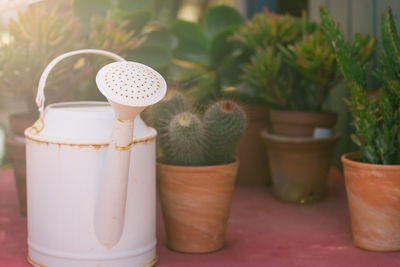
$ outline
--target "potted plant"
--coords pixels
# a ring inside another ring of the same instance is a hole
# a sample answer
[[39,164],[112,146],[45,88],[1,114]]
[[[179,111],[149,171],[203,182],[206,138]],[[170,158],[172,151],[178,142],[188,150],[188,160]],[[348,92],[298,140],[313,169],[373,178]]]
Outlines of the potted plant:
[[[300,28],[298,38],[293,39],[291,43],[267,43],[265,47],[258,47],[249,64],[245,65],[243,79],[270,108],[270,130],[264,129],[261,135],[265,142],[269,157],[274,195],[281,200],[290,202],[307,203],[318,201],[325,197],[326,179],[329,170],[331,154],[339,135],[330,133],[335,123],[336,115],[322,110],[322,106],[334,84],[340,81],[340,75],[334,52],[329,49],[329,44],[321,31],[320,25],[308,24],[304,15],[298,22]],[[370,54],[369,49],[363,52]],[[364,46],[370,43],[362,42]]]
[[[263,142],[259,134],[262,129],[269,128],[270,123],[269,118],[269,105],[254,87],[239,81],[235,89],[231,94],[240,102],[247,115],[248,125],[244,137],[239,145],[239,150],[238,154],[241,159],[241,164],[238,175],[238,179],[242,184],[249,185],[263,185],[270,184],[270,171],[268,165],[264,163],[268,161],[267,153],[264,147]],[[244,59],[240,66],[243,72],[243,65],[250,62],[250,58],[256,54],[256,52],[268,46],[275,47],[279,45],[286,46],[293,43],[306,33],[312,31],[315,26],[315,23],[310,23],[304,18],[301,19],[287,15],[276,15],[265,10],[265,12],[254,15],[251,20],[244,24],[239,26],[232,39],[238,42],[237,49]]]
[[[8,117],[13,135],[6,140],[10,157],[14,166],[14,170],[19,199],[21,213],[26,215],[25,176],[25,154],[24,131],[27,127],[31,126],[38,116],[37,108],[34,101],[40,74],[51,59],[62,53],[73,49],[79,45],[78,39],[79,35],[79,23],[70,12],[60,9],[55,5],[46,5],[39,3],[28,7],[26,11],[18,14],[17,20],[11,19],[8,27],[11,43],[0,46],[0,91],[3,96],[19,97],[26,102],[27,112],[23,113],[12,114]],[[49,81],[51,100],[67,97],[70,91],[62,84],[73,84],[73,62],[69,61],[57,68]]]
[[367,88],[367,65],[353,54],[357,47],[346,43],[337,26],[329,17],[325,9],[321,9],[320,13],[325,34],[331,42],[333,51],[337,53],[337,59],[344,77],[350,88],[351,96],[347,103],[352,114],[355,131],[351,138],[360,148],[360,152],[344,154],[341,159],[344,166],[345,181],[350,213],[354,245],[360,248],[377,251],[400,251],[400,130],[399,126],[400,110],[400,56],[398,52],[400,48],[400,40],[390,7],[381,19],[381,33],[382,49],[378,66],[375,72],[379,88],[377,97],[370,98],[366,92]]
[[[260,99],[248,97],[238,93],[240,85],[240,78],[243,64],[247,62],[254,49],[242,44],[249,34],[259,35],[263,36],[267,32],[262,32],[258,18],[264,19],[265,15],[257,16],[250,22],[245,24],[243,19],[238,11],[230,7],[224,6],[217,6],[207,10],[200,26],[194,23],[178,21],[172,27],[173,31],[178,38],[179,44],[174,53],[174,64],[171,68],[170,84],[175,82],[186,95],[198,103],[205,104],[222,97],[236,99],[245,112],[247,119],[247,127],[238,149],[238,156],[241,162],[238,172],[237,183],[241,185],[254,186],[266,185],[270,182],[266,154],[258,131],[267,126],[268,114],[265,106],[260,105]],[[280,25],[268,32],[271,39],[277,37],[271,32],[280,29]],[[260,33],[254,33],[257,29]],[[186,35],[189,31],[192,35]]]
[[218,250],[224,247],[225,232],[228,219],[231,200],[239,161],[234,155],[238,143],[244,131],[246,121],[244,112],[238,105],[231,101],[223,100],[210,105],[205,111],[202,117],[193,112],[183,96],[176,92],[171,94],[163,101],[152,107],[153,122],[158,132],[158,141],[162,155],[157,162],[157,181],[159,194],[167,235],[168,247],[175,251],[191,253],[204,253]]
[[[241,42],[242,48],[250,57],[250,62],[245,65],[242,79],[245,85],[238,88],[239,93],[249,99],[254,103],[267,107],[266,114],[270,108],[275,108],[270,116],[272,128],[276,128],[275,124],[277,116],[275,115],[276,109],[293,110],[308,109],[306,100],[299,100],[303,93],[300,89],[294,88],[297,84],[295,72],[290,68],[288,68],[286,63],[290,57],[283,57],[284,54],[289,56],[289,51],[305,36],[313,34],[317,29],[317,24],[309,22],[305,14],[300,18],[295,17],[288,15],[276,15],[267,11],[256,15],[245,25],[240,27],[238,31],[235,35],[235,39]],[[278,130],[278,133],[299,135],[290,130],[285,133]],[[290,114],[286,117],[292,117]],[[296,93],[296,95],[290,95]]]

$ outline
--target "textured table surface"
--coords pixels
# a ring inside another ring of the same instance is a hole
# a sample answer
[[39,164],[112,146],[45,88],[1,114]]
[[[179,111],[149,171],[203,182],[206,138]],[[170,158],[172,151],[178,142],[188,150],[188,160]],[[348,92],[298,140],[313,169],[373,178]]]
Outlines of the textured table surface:
[[[295,205],[278,202],[272,197],[270,188],[236,188],[233,200],[226,239],[226,247],[221,251],[208,254],[194,255],[182,254],[169,251],[166,247],[165,234],[160,210],[158,210],[157,232],[158,236],[158,252],[160,259],[157,266],[166,267],[176,266],[180,267],[203,266],[212,267],[235,266],[308,266],[375,266],[379,267],[400,266],[400,252],[380,253],[364,251],[353,247],[351,242],[349,217],[342,175],[333,169],[329,178],[329,193],[325,201],[319,204],[307,205]],[[26,261],[26,217],[19,216],[12,169],[0,169],[0,267],[21,267],[30,266]]]

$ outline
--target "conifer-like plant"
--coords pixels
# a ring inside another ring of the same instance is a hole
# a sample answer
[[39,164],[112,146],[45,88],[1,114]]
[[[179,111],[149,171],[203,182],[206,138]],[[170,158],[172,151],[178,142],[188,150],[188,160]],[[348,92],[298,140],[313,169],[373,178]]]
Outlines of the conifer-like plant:
[[375,71],[379,86],[379,93],[378,98],[369,98],[366,93],[367,89],[367,64],[363,63],[359,53],[355,53],[359,44],[368,41],[356,35],[352,43],[346,42],[338,29],[338,25],[333,22],[326,10],[321,9],[320,14],[324,33],[330,42],[331,48],[335,51],[339,65],[345,79],[349,86],[351,93],[351,97],[347,102],[349,108],[352,114],[355,132],[351,137],[354,142],[360,147],[362,162],[375,164],[396,165],[400,165],[400,40],[392,14],[390,6],[382,17],[381,24],[382,53],[381,52],[379,65]]
[[159,133],[157,139],[162,155],[161,161],[167,164],[185,166],[200,166],[225,164],[235,161],[234,155],[238,144],[244,132],[246,125],[246,119],[244,111],[235,103],[229,100],[221,100],[216,102],[208,107],[203,114],[199,114],[193,111],[186,99],[179,92],[172,92],[162,101],[152,107],[151,112],[153,124]]

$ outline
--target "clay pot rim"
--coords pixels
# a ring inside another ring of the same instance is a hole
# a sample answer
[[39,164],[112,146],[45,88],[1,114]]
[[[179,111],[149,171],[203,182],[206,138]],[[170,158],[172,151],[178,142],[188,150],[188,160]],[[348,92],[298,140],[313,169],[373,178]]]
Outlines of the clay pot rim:
[[328,141],[333,141],[337,140],[341,137],[341,133],[334,133],[334,134],[327,137],[320,138],[308,137],[293,137],[284,135],[274,134],[268,132],[268,129],[263,129],[260,134],[262,138],[267,139],[278,142],[289,143],[322,143]]
[[239,164],[239,160],[236,156],[235,159],[233,162],[229,163],[216,165],[196,166],[191,166],[175,165],[162,163],[158,161],[157,160],[156,164],[164,168],[166,168],[178,171],[181,170],[192,172],[196,172],[203,171],[201,170],[207,171],[211,169],[220,168],[226,168],[232,166],[238,165]]
[[351,158],[357,155],[361,155],[360,154],[359,150],[358,152],[352,152],[346,153],[341,156],[341,160],[343,164],[349,166],[362,169],[377,170],[391,170],[395,171],[396,170],[400,171],[400,165],[390,165],[378,164],[366,163],[353,160]]

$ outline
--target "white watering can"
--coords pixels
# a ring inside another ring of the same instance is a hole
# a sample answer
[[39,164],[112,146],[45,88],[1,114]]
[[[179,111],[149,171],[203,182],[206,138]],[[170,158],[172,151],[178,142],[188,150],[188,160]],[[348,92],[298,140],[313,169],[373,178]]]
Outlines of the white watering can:
[[[163,98],[166,92],[166,83],[159,73],[144,65],[126,61],[118,55],[103,50],[85,49],[66,53],[54,59],[45,69],[40,79],[36,101],[40,114],[38,121],[25,131],[26,141],[28,228],[28,261],[35,266],[60,267],[107,267],[135,267],[152,266],[157,261],[156,250],[155,212],[156,204],[155,165],[155,143],[156,131],[146,126],[138,114],[147,106],[155,103]],[[87,53],[104,55],[118,61],[105,66],[97,73],[96,82],[100,91],[106,96],[109,102],[66,102],[49,105],[44,109],[44,90],[47,77],[54,66],[63,59],[74,55]]]

